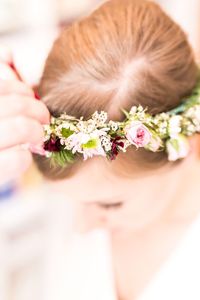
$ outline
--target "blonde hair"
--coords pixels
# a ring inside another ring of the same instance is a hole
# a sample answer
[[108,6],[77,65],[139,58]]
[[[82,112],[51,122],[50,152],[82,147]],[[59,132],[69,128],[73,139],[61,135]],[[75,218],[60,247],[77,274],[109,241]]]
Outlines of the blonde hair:
[[[150,1],[142,0],[111,0],[104,4],[88,17],[75,23],[64,30],[54,44],[47,60],[39,89],[40,94],[52,115],[57,116],[65,111],[69,115],[89,117],[96,110],[106,110],[110,119],[119,120],[123,118],[120,108],[124,108],[128,110],[134,105],[140,104],[148,108],[151,113],[157,113],[171,109],[178,105],[183,98],[189,94],[197,82],[198,70],[193,53],[186,36],[179,26],[166,15],[158,5]],[[135,149],[131,149],[124,155],[118,156],[131,167],[134,163],[146,168],[159,166],[167,161],[164,153],[151,153],[144,150],[135,151]],[[62,168],[50,168],[49,159],[36,156],[35,159],[40,170],[48,177],[54,179],[63,178],[70,175],[76,166]]]

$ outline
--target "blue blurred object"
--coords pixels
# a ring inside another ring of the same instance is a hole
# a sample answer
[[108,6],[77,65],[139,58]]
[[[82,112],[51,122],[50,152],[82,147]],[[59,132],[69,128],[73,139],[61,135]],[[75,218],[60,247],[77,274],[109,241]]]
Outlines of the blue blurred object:
[[3,201],[11,199],[12,197],[15,193],[17,188],[16,189],[16,184],[12,182],[10,182],[1,186],[0,187],[0,202]]

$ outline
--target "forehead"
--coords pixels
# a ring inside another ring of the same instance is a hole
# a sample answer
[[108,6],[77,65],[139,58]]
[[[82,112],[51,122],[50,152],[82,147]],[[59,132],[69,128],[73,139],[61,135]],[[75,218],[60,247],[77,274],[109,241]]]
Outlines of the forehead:
[[130,188],[130,184],[133,183],[133,178],[128,179],[120,176],[115,173],[111,167],[110,162],[105,162],[105,160],[89,160],[82,163],[82,164],[75,174],[69,178],[63,180],[55,183],[54,187],[65,193],[70,199],[83,202],[85,203],[105,201],[107,199],[114,202],[114,199],[121,200]]

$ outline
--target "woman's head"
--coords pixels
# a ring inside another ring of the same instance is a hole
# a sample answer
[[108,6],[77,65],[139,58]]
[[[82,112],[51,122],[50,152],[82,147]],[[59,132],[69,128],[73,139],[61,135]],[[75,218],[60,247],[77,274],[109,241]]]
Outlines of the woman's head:
[[[143,0],[112,0],[107,2],[88,17],[65,29],[55,43],[47,60],[39,91],[42,98],[52,114],[56,116],[63,112],[78,117],[88,117],[96,110],[106,110],[110,119],[121,120],[123,116],[120,109],[123,108],[128,110],[134,105],[140,104],[144,107],[148,106],[150,113],[156,113],[168,110],[178,105],[183,98],[190,93],[196,83],[198,74],[192,51],[185,35],[178,25],[173,22],[161,9],[158,5],[152,2]],[[116,166],[122,165],[122,169],[136,170],[154,168],[166,162],[166,157],[164,153],[157,154],[141,150],[130,149],[127,153],[119,155],[117,162],[113,162],[108,168],[117,170]],[[37,161],[40,169],[48,177],[54,179],[66,177],[78,168],[82,168],[80,160],[70,167],[63,169],[59,167],[51,169],[49,159],[37,157]],[[102,159],[94,159],[94,163],[103,163]]]

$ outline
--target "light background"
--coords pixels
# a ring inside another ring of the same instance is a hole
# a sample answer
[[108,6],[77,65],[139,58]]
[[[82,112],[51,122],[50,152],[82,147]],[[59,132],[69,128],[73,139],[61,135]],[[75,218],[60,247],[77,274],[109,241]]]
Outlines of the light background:
[[[7,199],[3,204],[0,200],[0,300],[50,300],[44,298],[41,291],[47,288],[51,283],[49,276],[55,262],[60,256],[60,250],[65,240],[71,217],[68,213],[67,202],[64,195],[58,195],[48,189],[35,169],[31,168],[20,183],[18,191],[13,195],[12,199]],[[41,76],[46,56],[54,40],[59,32],[59,23],[69,23],[87,13],[101,3],[102,0],[0,0],[0,43],[9,46],[13,52],[15,63],[25,82],[31,85],[37,84]],[[186,31],[193,46],[197,59],[200,59],[200,0],[160,0],[159,2],[166,10]],[[44,271],[46,275],[43,279]]]

